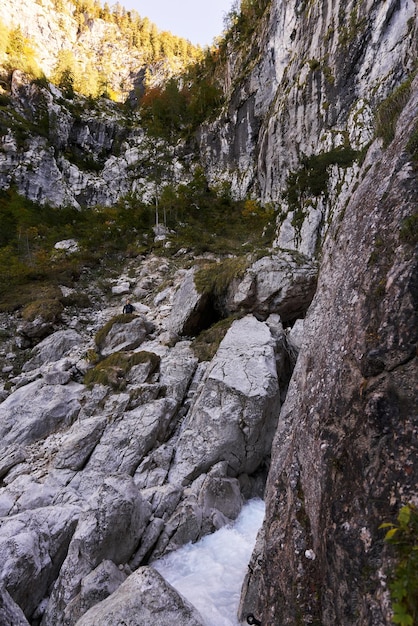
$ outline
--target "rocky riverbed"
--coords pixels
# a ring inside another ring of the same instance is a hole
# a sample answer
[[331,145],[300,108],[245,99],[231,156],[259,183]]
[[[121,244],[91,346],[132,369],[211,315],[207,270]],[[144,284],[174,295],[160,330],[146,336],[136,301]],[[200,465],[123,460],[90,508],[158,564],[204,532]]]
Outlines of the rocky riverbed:
[[[64,312],[60,323],[46,329],[41,316],[27,324],[12,316],[9,321],[19,339],[4,345],[5,364],[19,358],[19,344],[27,359],[18,373],[10,373],[4,364],[4,399],[0,406],[0,481],[0,574],[5,590],[4,606],[23,623],[50,625],[97,624],[110,609],[105,599],[111,595],[112,623],[140,607],[153,623],[166,623],[172,613],[183,624],[199,624],[199,617],[148,564],[159,557],[216,530],[236,519],[247,499],[263,495],[271,445],[297,349],[297,335],[284,328],[278,311],[304,311],[312,297],[316,280],[316,266],[307,259],[296,264],[289,253],[266,256],[256,275],[251,267],[228,296],[235,316],[211,361],[200,361],[193,350],[192,337],[185,335],[185,329],[202,324],[209,299],[197,291],[193,278],[196,267],[151,256],[130,262],[124,273],[113,281],[101,309],[86,310],[79,317]],[[136,308],[133,314],[121,315],[124,301],[129,294]],[[277,272],[283,272],[283,281],[277,282]],[[237,316],[237,302],[245,304]]]

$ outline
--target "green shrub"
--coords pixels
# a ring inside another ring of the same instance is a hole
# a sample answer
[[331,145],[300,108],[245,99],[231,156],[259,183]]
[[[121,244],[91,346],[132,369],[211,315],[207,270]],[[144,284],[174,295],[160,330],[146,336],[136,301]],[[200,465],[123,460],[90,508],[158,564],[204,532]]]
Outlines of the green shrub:
[[242,277],[249,264],[247,257],[234,257],[228,258],[218,263],[216,262],[206,264],[197,271],[194,278],[196,288],[199,293],[204,294],[211,294],[218,297],[224,295],[228,287],[234,278]]
[[89,295],[86,293],[75,292],[61,298],[62,305],[66,306],[75,307],[79,309],[88,308],[92,305]]
[[38,317],[47,322],[56,322],[60,317],[63,311],[63,306],[59,300],[55,299],[37,299],[23,308],[21,315],[24,320],[30,322],[34,321]]
[[385,541],[394,548],[396,561],[396,565],[390,577],[389,587],[391,592],[393,615],[392,621],[401,626],[415,626],[418,622],[418,509],[411,502],[400,509],[397,519],[398,524],[388,523],[381,524],[381,528],[389,528],[385,536]]
[[402,223],[400,233],[400,237],[402,241],[407,242],[414,245],[414,244],[418,243],[418,214],[417,212],[412,215],[404,219]]
[[0,107],[5,107],[9,105],[11,101],[10,97],[9,95],[4,93],[0,93]]
[[406,147],[408,154],[410,155],[415,167],[418,167],[418,121],[416,123]]
[[354,150],[349,146],[340,146],[329,151],[307,157],[303,156],[301,160],[301,167],[296,171],[289,174],[287,180],[287,186],[285,196],[288,202],[290,210],[294,211],[301,210],[301,206],[306,199],[311,196],[317,197],[326,192],[330,174],[329,170],[330,166],[335,165],[344,168],[351,166],[356,159],[359,158],[359,152]]

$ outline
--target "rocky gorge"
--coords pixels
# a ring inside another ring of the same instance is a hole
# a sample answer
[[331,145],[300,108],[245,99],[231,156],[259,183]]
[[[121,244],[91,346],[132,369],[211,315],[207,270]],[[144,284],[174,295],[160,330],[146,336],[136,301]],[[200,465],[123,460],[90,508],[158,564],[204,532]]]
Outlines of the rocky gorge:
[[[243,623],[250,614],[264,626],[308,624],[389,626],[393,617],[388,583],[394,560],[379,525],[394,520],[402,504],[418,505],[417,425],[417,110],[417,4],[409,0],[385,2],[307,2],[274,0],[266,5],[250,47],[234,49],[222,74],[226,103],[221,116],[199,128],[192,157],[202,164],[210,184],[229,179],[236,196],[248,194],[274,205],[277,219],[274,245],[230,281],[215,320],[212,299],[195,285],[199,261],[220,262],[185,251],[171,257],[151,254],[130,259],[95,305],[79,311],[69,306],[53,324],[39,317],[26,321],[15,314],[2,314],[3,381],[0,408],[0,534],[1,624],[55,626],[111,624],[204,624],[197,611],[152,568],[152,561],[233,521],[248,498],[264,497],[267,512],[243,586],[239,617]],[[75,120],[56,90],[32,85],[15,73],[12,94],[18,112],[39,123],[36,101],[40,93],[50,120],[59,120],[47,136],[33,133],[20,143],[12,123],[1,137],[0,182],[3,189],[15,184],[22,195],[59,206],[109,204],[128,191],[142,194],[154,186],[143,158],[149,144],[141,126],[126,129],[109,104],[100,121],[87,111]],[[218,321],[229,319],[214,355],[204,361],[195,349],[195,336]],[[87,173],[68,161],[68,145],[88,156],[101,152],[101,170]],[[173,148],[171,178],[189,177],[191,145]],[[135,306],[134,314],[122,314],[123,301],[129,294]]]

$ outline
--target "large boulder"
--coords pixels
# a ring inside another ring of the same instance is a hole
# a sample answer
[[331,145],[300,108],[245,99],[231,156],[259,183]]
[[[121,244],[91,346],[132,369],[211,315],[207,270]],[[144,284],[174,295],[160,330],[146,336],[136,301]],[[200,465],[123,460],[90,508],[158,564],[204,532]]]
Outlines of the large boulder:
[[2,520],[0,531],[0,587],[7,589],[13,599],[21,608],[29,619],[41,601],[45,596],[50,586],[55,579],[63,562],[80,513],[80,508],[72,506],[54,506],[25,512]]
[[119,315],[112,319],[98,334],[96,341],[103,356],[107,356],[115,352],[123,350],[133,350],[140,346],[149,334],[153,331],[154,327],[143,315]]
[[69,603],[65,609],[64,623],[68,626],[72,625],[85,613],[93,606],[105,599],[117,590],[120,585],[126,580],[127,575],[122,567],[116,565],[112,560],[104,560],[90,573],[83,578],[80,583],[80,591]]
[[208,470],[219,461],[227,461],[230,476],[254,472],[268,455],[280,408],[280,393],[276,363],[276,350],[277,342],[266,323],[258,321],[253,315],[234,322],[224,338],[210,366],[205,379],[187,418],[177,444],[174,462],[169,475],[171,481],[187,483]]
[[23,371],[30,371],[44,364],[57,361],[63,357],[75,346],[80,344],[82,339],[79,333],[71,329],[64,329],[56,332],[41,341],[33,350],[31,359],[24,364]]
[[0,405],[0,437],[3,443],[28,444],[43,438],[64,426],[69,426],[78,414],[81,408],[81,399],[85,390],[83,385],[73,382],[66,385],[47,385],[41,380],[37,380],[15,391]]
[[167,396],[172,397],[180,402],[184,397],[190,384],[191,379],[196,369],[198,360],[194,355],[188,341],[180,341],[170,350],[166,356],[161,359],[160,366],[160,375],[159,380],[161,385],[165,388]]
[[174,400],[167,398],[163,398],[124,412],[121,418],[112,423],[108,424],[98,444],[95,448],[86,466],[89,472],[126,473],[133,475],[135,471],[144,457],[158,441],[164,441],[166,432],[177,406]]
[[71,428],[64,440],[54,460],[54,467],[61,469],[79,470],[83,468],[101,437],[106,425],[105,418],[92,417],[78,422]]
[[119,623],[128,626],[171,626],[176,623],[182,626],[203,626],[204,622],[197,610],[170,585],[163,578],[157,571],[149,567],[142,567],[135,572],[108,598],[91,609],[77,622],[76,626],[114,626]]
[[283,322],[291,321],[304,316],[311,302],[315,292],[317,279],[317,266],[312,260],[297,252],[283,252],[264,257],[251,265],[247,270],[243,278],[239,283],[233,282],[229,290],[227,302],[227,308],[232,312],[239,310],[249,311],[265,319],[271,313],[279,314]]
[[42,622],[44,626],[59,626],[67,623],[66,608],[69,604],[81,591],[81,581],[88,575],[105,559],[113,561],[116,565],[126,563],[137,548],[142,534],[149,520],[150,508],[148,504],[141,496],[131,477],[124,475],[108,477],[89,504],[91,508],[81,515],[77,528],[69,546],[66,558],[62,566]]
[[170,505],[175,503],[176,492],[166,493],[166,498],[160,502],[157,510],[163,515],[166,521],[164,528],[160,530],[160,535],[152,553],[152,559],[156,559],[179,548],[187,543],[197,541],[203,536],[213,532],[230,523],[237,518],[242,508],[243,500],[238,479],[227,476],[228,466],[226,462],[221,462],[214,466],[207,475],[203,474],[196,479],[189,488],[184,489],[183,496],[171,516],[166,520]]
[[184,336],[192,336],[196,335],[203,329],[208,327],[214,320],[214,313],[210,304],[209,295],[199,293],[196,288],[194,279],[196,268],[193,268],[186,272],[180,286],[173,297],[172,308],[167,324],[168,328],[172,333]]

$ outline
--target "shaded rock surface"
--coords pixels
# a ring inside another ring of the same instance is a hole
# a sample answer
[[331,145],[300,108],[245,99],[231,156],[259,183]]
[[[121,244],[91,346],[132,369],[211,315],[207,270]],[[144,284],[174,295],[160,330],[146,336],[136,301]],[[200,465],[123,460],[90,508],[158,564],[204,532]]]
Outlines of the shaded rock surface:
[[12,599],[6,590],[2,588],[0,591],[0,623],[6,626],[29,626],[29,622],[27,621],[23,612],[20,608]]
[[347,208],[344,217],[324,250],[316,295],[304,323],[304,340],[280,417],[272,449],[272,462],[267,487],[267,513],[258,551],[261,566],[254,578],[256,593],[249,591],[249,596],[258,600],[253,612],[265,626],[292,625],[300,618],[304,623],[388,625],[391,621],[387,576],[390,563],[379,526],[382,522],[395,519],[401,506],[409,502],[418,503],[416,454],[417,440],[418,365],[417,361],[418,325],[417,289],[418,265],[416,241],[405,235],[403,227],[416,211],[417,173],[404,150],[416,119],[418,103],[418,85],[415,79],[410,99],[399,120],[397,134],[383,157],[380,143],[374,143],[364,164],[364,177]]

